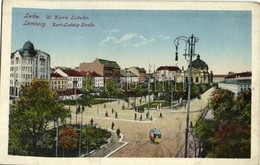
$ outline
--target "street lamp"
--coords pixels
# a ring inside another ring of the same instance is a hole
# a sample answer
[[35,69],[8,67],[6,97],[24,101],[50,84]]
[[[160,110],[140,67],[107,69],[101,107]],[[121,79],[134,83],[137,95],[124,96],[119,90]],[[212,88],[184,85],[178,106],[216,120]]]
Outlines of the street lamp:
[[150,74],[151,68],[150,70],[151,65],[149,63],[149,68],[148,81],[148,115],[147,116],[149,120],[151,118],[150,109],[150,81],[151,79]]
[[197,38],[192,35],[191,37],[187,37],[183,36],[177,37],[174,41],[174,42],[176,49],[176,54],[175,61],[178,61],[178,51],[179,41],[184,41],[186,45],[185,49],[185,53],[183,54],[186,60],[188,61],[189,65],[189,74],[188,85],[189,83],[188,92],[188,96],[186,109],[187,109],[186,123],[185,140],[185,158],[187,158],[187,153],[188,139],[189,125],[189,121],[190,103],[191,88],[192,80],[192,57],[196,55],[195,52],[195,43],[198,42],[198,38]]
[[75,103],[76,113],[75,111],[76,115],[76,125],[77,123],[77,115],[78,111],[77,106],[77,92],[76,89],[78,80],[77,82],[77,80],[73,80],[73,85],[74,93],[76,98],[75,99]]

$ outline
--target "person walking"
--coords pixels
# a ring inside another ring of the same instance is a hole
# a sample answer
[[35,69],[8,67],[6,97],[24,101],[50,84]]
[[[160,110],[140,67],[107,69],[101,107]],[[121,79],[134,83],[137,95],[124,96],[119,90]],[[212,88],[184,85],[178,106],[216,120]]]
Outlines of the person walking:
[[137,114],[135,112],[134,120],[138,119],[137,118]]
[[142,114],[140,117],[140,121],[142,121]]
[[161,111],[159,117],[162,118],[163,118],[162,115]]
[[115,122],[112,122],[111,127],[112,131],[113,129],[115,124],[113,123]]
[[115,114],[115,117],[117,120],[118,116],[117,111]]
[[116,133],[119,139],[120,135],[121,132],[119,128],[116,130]]
[[90,123],[92,127],[93,125],[93,118],[91,118]]
[[114,109],[112,107],[112,115],[114,113]]

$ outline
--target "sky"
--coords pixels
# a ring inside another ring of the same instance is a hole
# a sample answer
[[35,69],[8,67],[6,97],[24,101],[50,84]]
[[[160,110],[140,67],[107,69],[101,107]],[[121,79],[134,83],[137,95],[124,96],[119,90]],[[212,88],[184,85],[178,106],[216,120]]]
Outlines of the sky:
[[[196,49],[195,53],[200,55],[201,60],[205,61],[209,67],[209,71],[213,71],[214,74],[226,74],[230,71],[237,72],[251,71],[251,62],[252,58],[251,41],[252,16],[250,11],[216,11],[196,10],[192,11],[178,10],[76,10],[37,9],[13,8],[12,13],[12,39],[11,52],[21,49],[26,41],[31,41],[34,45],[35,49],[41,50],[51,55],[51,67],[59,66],[76,67],[83,62],[91,62],[98,58],[116,61],[122,69],[133,66],[144,67],[147,71],[150,63],[152,71],[160,66],[175,66],[175,48],[174,41],[177,37],[182,36],[191,37],[192,34],[200,40],[196,44]],[[187,68],[188,64],[184,57],[185,42],[180,41],[179,52],[179,61],[177,66]],[[69,27],[57,26],[61,23],[89,25],[92,26],[74,27]],[[79,18],[79,15],[81,19],[70,19],[73,18]]]

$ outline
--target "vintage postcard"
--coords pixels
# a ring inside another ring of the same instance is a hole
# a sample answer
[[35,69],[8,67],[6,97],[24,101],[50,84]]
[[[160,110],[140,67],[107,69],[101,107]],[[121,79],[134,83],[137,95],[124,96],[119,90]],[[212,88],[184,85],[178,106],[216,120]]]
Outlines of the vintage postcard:
[[216,163],[259,164],[259,38],[259,7],[257,3],[240,2],[138,2],[32,1],[3,1],[1,63],[1,148],[0,163],[25,164],[87,163],[94,164],[200,164]]

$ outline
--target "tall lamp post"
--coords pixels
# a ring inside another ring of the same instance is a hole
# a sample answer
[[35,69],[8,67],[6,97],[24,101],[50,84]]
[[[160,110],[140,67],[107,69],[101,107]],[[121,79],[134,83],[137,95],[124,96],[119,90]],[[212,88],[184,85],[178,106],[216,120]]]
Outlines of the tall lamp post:
[[191,37],[187,37],[183,36],[177,37],[174,41],[174,42],[176,49],[176,56],[175,61],[178,61],[178,51],[179,41],[184,41],[186,45],[185,49],[185,53],[183,54],[186,60],[188,61],[189,65],[189,74],[188,85],[189,83],[188,90],[188,97],[186,109],[187,109],[186,123],[185,138],[185,158],[187,158],[187,151],[188,141],[189,125],[189,121],[190,103],[191,88],[192,80],[192,57],[196,55],[195,52],[195,43],[198,42],[198,38],[197,38],[192,35]]
[[76,86],[77,88],[77,83],[78,81],[77,80],[73,80],[73,85],[74,93],[76,98],[75,99],[75,103],[76,113],[75,111],[76,117],[76,125],[77,123],[77,115],[78,111],[77,104],[77,93],[76,88],[77,90]]

